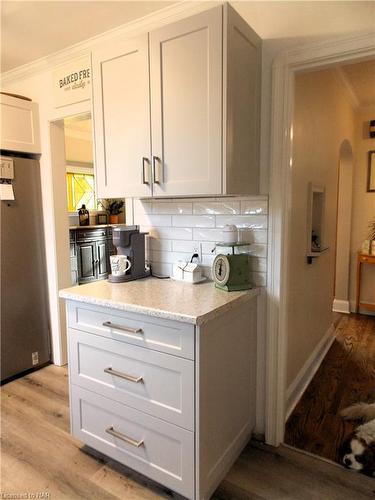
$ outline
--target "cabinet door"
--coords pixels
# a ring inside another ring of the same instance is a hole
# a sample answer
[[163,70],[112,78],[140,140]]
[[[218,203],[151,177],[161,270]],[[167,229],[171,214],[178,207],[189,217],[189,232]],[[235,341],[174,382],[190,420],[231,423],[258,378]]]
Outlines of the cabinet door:
[[41,153],[39,124],[38,111],[38,104],[22,99],[6,95],[0,95],[0,119],[2,124],[1,130],[0,149],[9,150],[20,152],[33,153]]
[[220,194],[222,190],[222,6],[172,24],[150,33],[151,118],[152,122],[152,148],[155,171],[153,190],[155,195],[189,195]]
[[97,242],[96,247],[97,274],[98,279],[106,278],[108,274],[108,262],[107,257],[108,247],[107,242],[108,241],[105,240]]
[[96,246],[95,242],[89,242],[85,243],[81,243],[77,244],[78,273],[79,279],[79,283],[83,283],[87,282],[92,281],[96,278]]
[[111,48],[93,53],[93,105],[94,117],[96,181],[98,197],[113,198],[120,197],[151,196],[150,171],[150,124],[149,91],[148,34],[121,44],[113,44]]

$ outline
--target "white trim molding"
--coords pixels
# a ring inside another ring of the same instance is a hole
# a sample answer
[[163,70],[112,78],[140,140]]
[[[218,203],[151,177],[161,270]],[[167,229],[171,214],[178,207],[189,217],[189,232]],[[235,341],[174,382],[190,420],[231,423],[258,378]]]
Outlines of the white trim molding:
[[288,263],[287,246],[291,208],[292,136],[294,93],[294,78],[296,72],[329,67],[349,61],[359,61],[375,57],[375,40],[374,33],[366,33],[350,38],[341,38],[312,44],[282,53],[275,60],[273,70],[273,82],[271,128],[270,202],[269,207],[269,243],[267,325],[266,384],[266,402],[265,437],[268,444],[278,446],[284,438],[286,407],[287,319],[287,293]]
[[333,304],[333,308],[331,309],[335,312],[347,314],[350,314],[350,305],[349,300],[344,300],[334,299]]
[[336,327],[333,323],[318,343],[292,383],[289,386],[286,391],[286,410],[285,421],[287,420],[318,370],[325,356],[329,350],[336,337],[337,333]]
[[117,37],[126,38],[131,38],[173,22],[206,10],[215,5],[218,5],[224,2],[219,0],[209,5],[203,1],[192,2],[188,0],[183,0],[178,3],[168,6],[144,16],[89,38],[49,55],[30,62],[1,74],[1,81],[2,87],[13,82],[70,62],[73,57],[78,57],[89,54],[93,49],[102,44],[114,42]]

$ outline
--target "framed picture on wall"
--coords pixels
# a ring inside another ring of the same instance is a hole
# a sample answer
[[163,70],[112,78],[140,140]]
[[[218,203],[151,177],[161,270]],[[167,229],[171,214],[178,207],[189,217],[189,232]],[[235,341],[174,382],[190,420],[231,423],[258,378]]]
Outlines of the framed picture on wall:
[[375,192],[375,151],[369,151],[368,175],[367,184],[367,192]]

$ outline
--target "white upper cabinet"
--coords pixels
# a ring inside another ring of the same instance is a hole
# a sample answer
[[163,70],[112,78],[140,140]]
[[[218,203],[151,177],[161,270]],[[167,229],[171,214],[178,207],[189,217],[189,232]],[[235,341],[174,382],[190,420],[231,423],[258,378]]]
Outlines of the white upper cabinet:
[[153,171],[154,179],[154,195],[159,196],[167,195],[216,194],[221,192],[222,184],[221,174],[222,152],[221,148],[222,136],[222,8],[220,7],[183,20],[150,33],[150,63]]
[[148,36],[146,34],[138,38],[130,40],[102,51],[93,53],[93,93],[94,115],[95,152],[97,195],[102,198],[112,198],[128,196],[151,196],[150,159],[151,153],[150,132],[149,85]]
[[256,34],[234,10],[226,4],[163,27],[135,40],[127,41],[123,45],[93,54],[93,92],[98,196],[115,197],[184,196],[234,194],[257,194],[259,186],[260,75],[261,68],[261,41]]
[[36,103],[27,100],[6,95],[0,94],[1,124],[0,123],[1,135],[0,145],[1,149],[11,151],[37,154],[41,153],[38,107]]

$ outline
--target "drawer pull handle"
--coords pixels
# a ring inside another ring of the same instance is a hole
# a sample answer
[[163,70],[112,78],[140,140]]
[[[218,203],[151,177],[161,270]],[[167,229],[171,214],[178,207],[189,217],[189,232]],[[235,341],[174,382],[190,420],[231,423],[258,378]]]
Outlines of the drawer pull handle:
[[139,383],[139,382],[143,382],[143,377],[141,376],[137,377],[130,375],[114,370],[110,367],[104,369],[104,372],[132,382]]
[[144,445],[144,441],[143,440],[139,441],[137,441],[117,431],[112,426],[106,429],[105,428],[105,432],[115,437],[124,441],[129,444],[138,448]]
[[103,326],[119,330],[134,334],[142,334],[143,332],[144,331],[140,328],[135,328],[127,327],[120,325],[112,323],[110,322],[112,321],[107,321],[102,324]]

